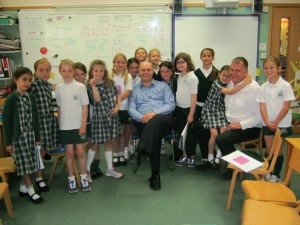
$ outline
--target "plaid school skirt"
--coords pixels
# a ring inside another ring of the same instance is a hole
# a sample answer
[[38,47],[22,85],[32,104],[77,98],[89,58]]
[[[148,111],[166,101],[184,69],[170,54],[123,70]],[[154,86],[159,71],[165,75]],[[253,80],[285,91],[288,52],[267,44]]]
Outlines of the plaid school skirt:
[[17,138],[13,138],[13,147],[14,151],[12,155],[15,161],[16,166],[17,170],[17,175],[20,176],[27,174],[31,174],[36,172],[37,170],[36,158],[35,139],[34,131],[33,130],[29,130],[29,131],[22,132],[22,134]]
[[54,115],[53,113],[49,114],[40,115],[39,120],[40,124],[40,128],[41,144],[42,149],[49,151],[56,149],[61,145],[59,142],[59,133],[57,119]]
[[100,115],[94,114],[92,119],[91,126],[91,137],[92,143],[96,143],[101,144],[99,143],[104,143],[118,136],[121,132],[121,127],[118,115],[112,115],[108,114]]

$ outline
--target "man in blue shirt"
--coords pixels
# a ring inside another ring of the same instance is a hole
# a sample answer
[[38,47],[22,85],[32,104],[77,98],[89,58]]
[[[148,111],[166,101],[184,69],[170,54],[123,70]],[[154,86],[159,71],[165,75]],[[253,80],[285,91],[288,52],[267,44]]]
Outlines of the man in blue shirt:
[[137,130],[141,134],[137,149],[131,160],[133,173],[135,174],[141,162],[141,156],[144,151],[150,154],[150,161],[152,172],[151,178],[149,179],[150,183],[150,187],[154,190],[158,190],[161,188],[160,175],[159,176],[160,168],[160,158],[161,140],[163,136],[171,132],[172,128],[172,123],[171,114],[175,108],[175,103],[174,96],[169,86],[163,82],[153,80],[152,76],[154,71],[153,70],[151,62],[145,61],[140,64],[139,72],[141,80],[141,84],[135,85],[129,98],[129,114],[134,121],[134,125]]

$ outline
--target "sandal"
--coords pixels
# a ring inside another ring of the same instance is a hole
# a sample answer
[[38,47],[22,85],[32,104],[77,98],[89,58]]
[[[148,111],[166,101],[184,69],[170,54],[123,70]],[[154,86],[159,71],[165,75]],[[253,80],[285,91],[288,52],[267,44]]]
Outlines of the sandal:
[[[33,193],[30,197],[29,193],[28,195],[30,199],[33,203],[38,204],[42,202],[43,202],[43,198],[36,193]],[[32,197],[36,196],[35,195],[40,197],[36,199],[35,199]]]
[[46,185],[42,187],[41,185],[40,187],[40,183],[43,182],[45,183],[44,180],[39,180],[41,181],[36,181],[37,188],[42,192],[48,192],[50,190],[48,186],[45,184]]

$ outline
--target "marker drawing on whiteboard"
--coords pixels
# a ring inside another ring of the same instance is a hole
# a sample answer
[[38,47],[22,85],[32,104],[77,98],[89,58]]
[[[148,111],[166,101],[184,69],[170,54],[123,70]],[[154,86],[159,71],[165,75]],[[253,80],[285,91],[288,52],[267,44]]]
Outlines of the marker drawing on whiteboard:
[[58,54],[55,54],[53,57],[53,59],[57,58],[58,56]]

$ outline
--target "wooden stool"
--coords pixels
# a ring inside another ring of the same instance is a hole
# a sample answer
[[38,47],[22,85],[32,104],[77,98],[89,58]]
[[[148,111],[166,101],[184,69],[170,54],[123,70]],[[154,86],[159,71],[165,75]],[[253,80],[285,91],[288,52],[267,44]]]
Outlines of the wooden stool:
[[1,184],[0,182],[0,199],[2,199],[3,198],[10,218],[12,219],[13,217],[13,212],[12,210],[13,208],[10,195],[8,187],[8,184],[6,182],[2,182]]
[[[66,152],[64,151],[65,152],[53,153],[47,153],[50,154],[53,158],[54,156],[54,161],[50,174],[48,181],[48,185],[50,185],[53,179],[56,169],[57,165],[60,161],[64,161],[64,157],[66,156]],[[74,158],[73,164],[74,168],[74,172],[78,187],[81,187],[80,177],[79,172],[77,168],[77,165],[75,155]],[[65,164],[65,163],[66,162],[62,163]],[[65,165],[64,166],[65,168]]]
[[[53,179],[53,177],[55,173],[57,165],[60,161],[63,161],[65,156],[66,156],[66,151],[64,150],[65,151],[55,152],[48,152],[53,158],[54,156],[54,161],[50,174],[48,181],[48,182],[49,187]],[[81,187],[80,176],[79,171],[78,169],[76,159],[77,161],[77,156],[75,153],[74,158],[73,165],[74,169],[74,173],[76,180],[78,188],[79,187]],[[85,151],[87,152],[89,148],[89,144],[87,143],[85,143],[84,146]],[[63,164],[63,169],[65,168],[66,164],[65,160]]]

